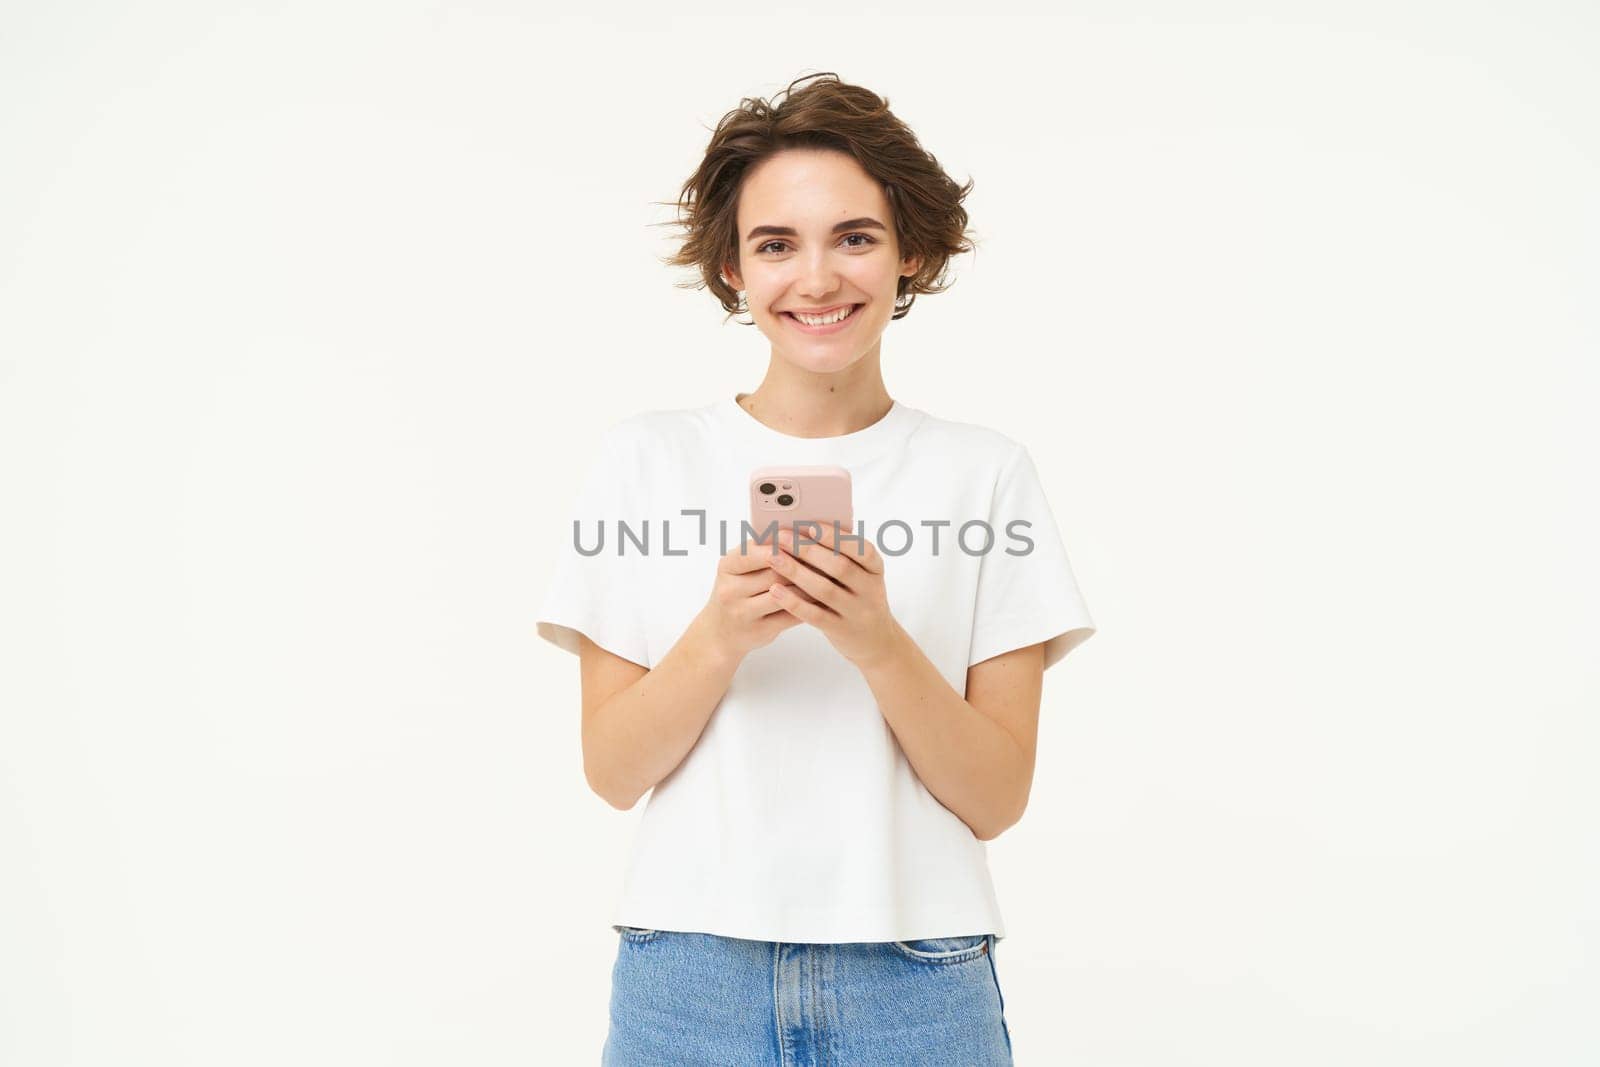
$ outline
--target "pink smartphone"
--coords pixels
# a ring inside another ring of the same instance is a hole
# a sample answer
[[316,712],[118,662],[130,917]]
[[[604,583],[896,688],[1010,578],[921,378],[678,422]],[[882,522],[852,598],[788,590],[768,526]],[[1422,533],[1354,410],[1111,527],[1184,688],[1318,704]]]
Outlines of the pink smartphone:
[[800,527],[803,537],[815,540],[822,532],[833,533],[835,520],[841,533],[853,534],[852,487],[850,472],[840,465],[799,465],[758,467],[750,473],[751,524],[756,542],[764,544],[767,527],[775,522],[779,530],[794,529],[799,522],[806,522]]

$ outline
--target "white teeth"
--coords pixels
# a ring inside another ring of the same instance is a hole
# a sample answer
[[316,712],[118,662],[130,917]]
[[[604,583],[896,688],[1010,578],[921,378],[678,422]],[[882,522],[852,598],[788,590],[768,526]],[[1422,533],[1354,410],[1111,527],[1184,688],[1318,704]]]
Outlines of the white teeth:
[[838,322],[853,312],[854,306],[850,305],[830,315],[822,316],[810,316],[794,312],[790,312],[798,320],[807,325],[818,326],[826,325]]

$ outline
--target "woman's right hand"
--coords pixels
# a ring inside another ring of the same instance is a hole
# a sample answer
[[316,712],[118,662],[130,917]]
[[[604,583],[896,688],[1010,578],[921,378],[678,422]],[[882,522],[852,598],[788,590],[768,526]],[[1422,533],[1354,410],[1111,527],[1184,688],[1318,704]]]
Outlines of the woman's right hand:
[[735,546],[719,558],[711,595],[699,616],[720,650],[736,659],[770,643],[782,632],[804,621],[781,606],[769,591],[774,584],[785,584],[809,602],[816,602],[768,565],[773,550],[770,545],[750,540]]

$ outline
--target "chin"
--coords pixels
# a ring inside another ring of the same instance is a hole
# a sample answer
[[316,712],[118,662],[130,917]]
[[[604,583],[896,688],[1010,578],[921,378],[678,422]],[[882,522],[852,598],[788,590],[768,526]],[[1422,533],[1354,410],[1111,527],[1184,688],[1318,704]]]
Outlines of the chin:
[[865,352],[852,350],[848,351],[843,350],[834,354],[821,354],[803,351],[797,352],[792,349],[780,347],[776,350],[785,361],[796,367],[812,373],[823,374],[834,373],[847,368],[864,357]]

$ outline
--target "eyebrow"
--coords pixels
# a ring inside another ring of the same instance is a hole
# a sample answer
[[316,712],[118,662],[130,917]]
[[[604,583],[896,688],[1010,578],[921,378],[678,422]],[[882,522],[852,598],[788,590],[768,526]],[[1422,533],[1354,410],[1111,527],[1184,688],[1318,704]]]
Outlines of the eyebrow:
[[[861,217],[843,221],[833,226],[831,233],[837,233],[859,229],[875,229],[886,232],[886,227],[876,219],[869,217]],[[797,230],[791,227],[764,225],[753,228],[746,236],[747,241],[763,236],[798,236]]]

